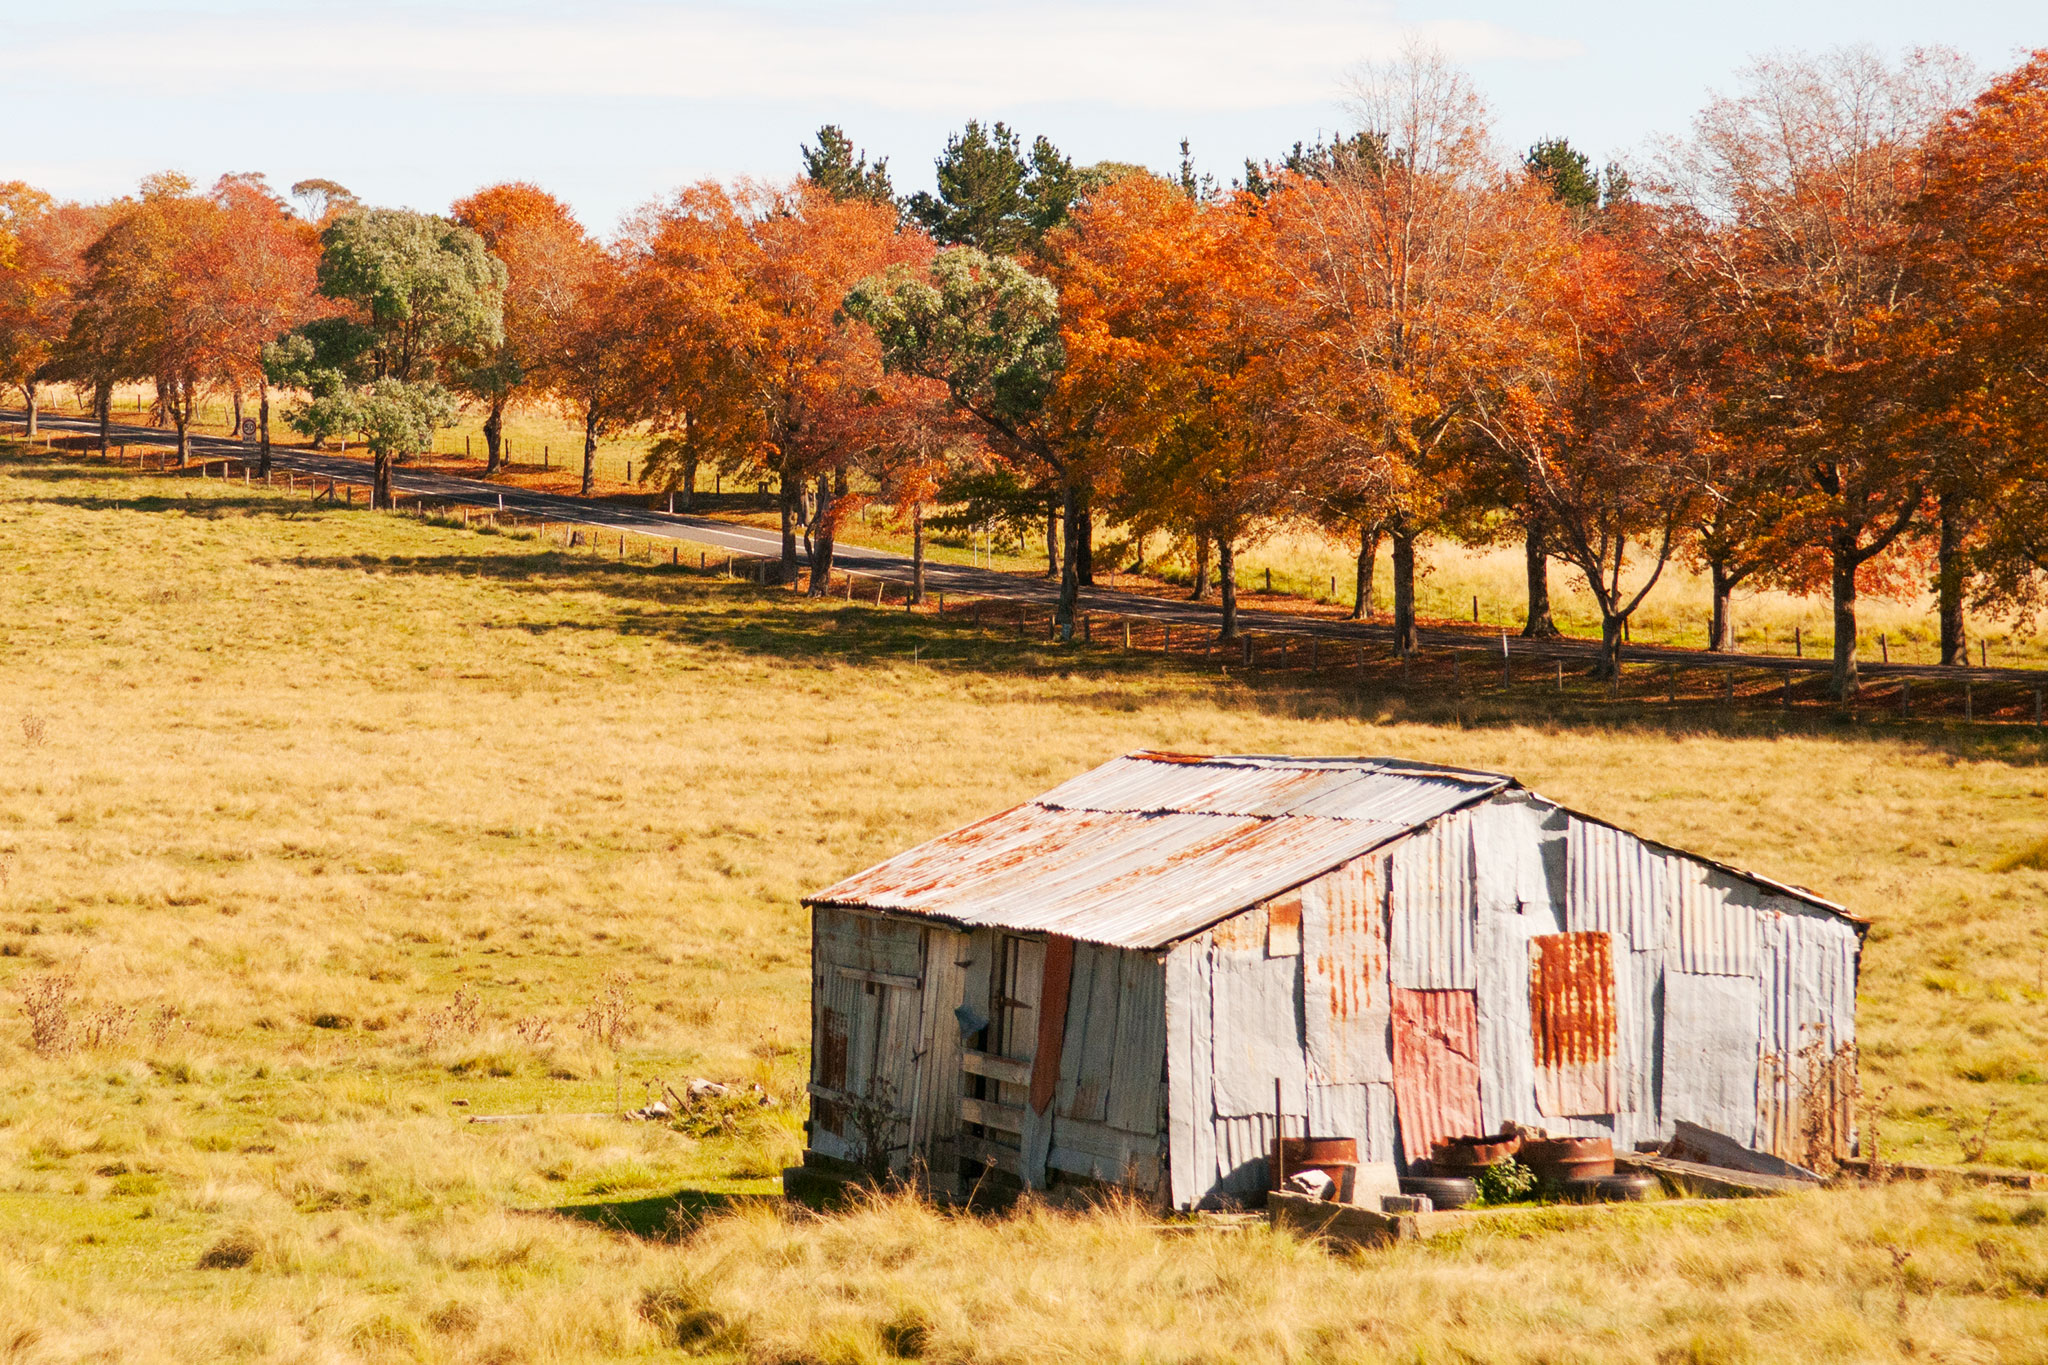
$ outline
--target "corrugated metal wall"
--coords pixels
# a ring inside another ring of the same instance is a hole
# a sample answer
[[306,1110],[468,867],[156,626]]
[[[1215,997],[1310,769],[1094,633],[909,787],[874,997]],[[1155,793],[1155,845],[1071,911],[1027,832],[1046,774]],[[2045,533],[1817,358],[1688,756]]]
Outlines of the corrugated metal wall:
[[1475,990],[1417,990],[1395,987],[1392,992],[1392,1039],[1396,1116],[1402,1155],[1410,1163],[1429,1159],[1434,1143],[1447,1138],[1475,1134],[1481,1125],[1481,1088]]
[[1858,945],[1853,929],[1838,920],[1806,910],[1788,899],[1773,897],[1762,913],[1759,938],[1759,975],[1763,1013],[1758,1071],[1757,1145],[1791,1161],[1806,1161],[1804,1126],[1821,1124],[1845,1147],[1853,1134],[1853,1114],[1849,1112],[1850,1088],[1834,1069],[1853,1064],[1855,992]]
[[1454,812],[1392,845],[1389,905],[1389,947],[1393,986],[1412,989],[1473,989],[1476,985],[1473,952],[1474,891],[1473,824],[1468,812]]

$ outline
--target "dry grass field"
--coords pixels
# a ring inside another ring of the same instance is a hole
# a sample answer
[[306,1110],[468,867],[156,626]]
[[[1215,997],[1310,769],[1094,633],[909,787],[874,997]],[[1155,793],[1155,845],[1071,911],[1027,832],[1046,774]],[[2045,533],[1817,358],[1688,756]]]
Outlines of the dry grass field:
[[[570,557],[518,536],[468,531],[0,448],[0,1334],[0,1361],[557,1362],[700,1355],[750,1361],[2048,1361],[2048,1200],[1912,1184],[1767,1202],[1632,1208],[1567,1231],[1540,1215],[1445,1246],[1345,1257],[1265,1231],[1164,1230],[1135,1208],[950,1217],[898,1200],[824,1217],[783,1210],[774,1174],[797,1150],[807,1041],[803,891],[1130,748],[1404,755],[1511,771],[1546,793],[1663,839],[1817,887],[1872,918],[1861,1007],[1871,1114],[1889,1156],[2048,1165],[2048,751],[2031,728],[1863,727],[1813,715],[1665,715],[1508,697],[1460,712],[1367,684],[1230,679],[847,604],[816,604],[695,573]],[[758,1086],[767,1100],[685,1130],[596,1116],[692,1075]]]

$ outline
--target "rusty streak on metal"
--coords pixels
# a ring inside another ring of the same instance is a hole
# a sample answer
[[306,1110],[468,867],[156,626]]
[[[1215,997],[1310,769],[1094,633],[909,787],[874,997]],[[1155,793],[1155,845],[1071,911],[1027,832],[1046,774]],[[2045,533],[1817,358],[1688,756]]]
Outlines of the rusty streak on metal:
[[1538,1110],[1546,1115],[1559,1117],[1605,1114],[1616,1111],[1614,1063],[1617,1025],[1611,936],[1603,932],[1577,932],[1531,938],[1531,1022]]

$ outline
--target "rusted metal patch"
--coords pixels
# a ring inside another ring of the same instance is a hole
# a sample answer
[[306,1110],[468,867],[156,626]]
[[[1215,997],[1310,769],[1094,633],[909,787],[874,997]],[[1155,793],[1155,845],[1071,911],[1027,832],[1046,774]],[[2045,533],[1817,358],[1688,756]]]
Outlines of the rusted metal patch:
[[1037,1113],[1044,1114],[1053,1097],[1059,1080],[1074,949],[1074,940],[1054,934],[1046,939],[1039,1003],[1037,1043],[1033,1057],[1030,1096],[1031,1108]]
[[1297,893],[1276,899],[1267,905],[1267,935],[1266,950],[1269,957],[1297,957],[1301,952],[1302,896]]
[[1481,1132],[1481,1119],[1475,990],[1415,990],[1396,987],[1391,992],[1393,1083],[1401,1147],[1409,1163],[1427,1159],[1438,1140]]
[[1604,932],[1579,932],[1531,938],[1531,1020],[1537,1106],[1542,1115],[1559,1117],[1615,1113],[1617,1105],[1615,1067],[1616,1031],[1615,984],[1611,936]]
[[1309,1066],[1318,1081],[1341,1085],[1392,1081],[1392,1066],[1388,1042],[1389,1005],[1385,921],[1378,856],[1352,861],[1304,887],[1303,935],[1304,1013]]

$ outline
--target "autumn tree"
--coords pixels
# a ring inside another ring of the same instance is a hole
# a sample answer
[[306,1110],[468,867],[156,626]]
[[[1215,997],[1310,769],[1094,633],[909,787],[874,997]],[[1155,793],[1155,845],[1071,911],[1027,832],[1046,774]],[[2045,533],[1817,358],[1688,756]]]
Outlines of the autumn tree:
[[1858,688],[1856,651],[1858,576],[1910,529],[1928,492],[1931,472],[1925,447],[1910,437],[1908,408],[1892,362],[1912,303],[1901,245],[1909,230],[1908,209],[1920,187],[1924,137],[1957,101],[1962,72],[1952,56],[1922,51],[1892,66],[1869,50],[1845,49],[1817,59],[1768,59],[1749,68],[1742,93],[1714,101],[1698,119],[1691,140],[1668,156],[1658,194],[1692,217],[1692,244],[1676,258],[1698,274],[1727,338],[1717,425],[1732,441],[1753,443],[1785,498],[1781,520],[1785,542],[1826,558],[1834,618],[1833,696],[1847,701]]
[[239,427],[242,394],[253,387],[258,397],[259,468],[267,474],[271,458],[271,398],[269,381],[262,364],[263,347],[280,335],[325,310],[317,294],[318,236],[311,226],[295,216],[259,175],[223,176],[208,196],[218,213],[211,232],[190,254],[190,268],[196,279],[206,341],[203,364],[210,378],[227,383],[236,397],[235,416]]
[[58,354],[68,331],[84,269],[83,251],[97,233],[101,213],[86,206],[59,202],[21,182],[0,183],[0,382],[20,389],[26,411],[26,434],[37,435],[40,386],[52,377]]
[[1493,273],[1499,262],[1478,248],[1489,227],[1485,192],[1501,178],[1488,148],[1484,106],[1462,75],[1426,51],[1370,70],[1355,85],[1353,108],[1371,154],[1342,156],[1321,175],[1285,174],[1265,202],[1275,218],[1285,276],[1280,293],[1298,308],[1295,331],[1309,356],[1301,366],[1300,400],[1323,445],[1347,465],[1352,487],[1374,489],[1392,545],[1395,646],[1404,653],[1416,649],[1415,555],[1418,539],[1440,519],[1457,469],[1450,448],[1472,388],[1470,366],[1496,354]]
[[77,293],[72,333],[65,348],[76,362],[89,358],[105,374],[149,380],[155,388],[157,414],[175,427],[180,464],[188,460],[190,429],[203,388],[214,377],[213,322],[207,263],[220,248],[222,210],[215,201],[193,194],[191,183],[182,176],[166,174],[145,178],[138,198],[115,207],[102,234],[84,251],[85,277]]
[[1599,675],[1616,677],[1627,622],[1658,581],[1703,502],[1696,464],[1713,439],[1704,419],[1708,410],[1686,342],[1684,314],[1662,293],[1662,274],[1639,241],[1642,214],[1629,212],[1630,224],[1592,233],[1574,229],[1569,205],[1535,186],[1495,196],[1493,221],[1509,229],[1531,261],[1521,274],[1531,307],[1504,318],[1509,355],[1475,368],[1468,426],[1517,468],[1555,553],[1580,572],[1602,616]]
[[1131,176],[1095,194],[1053,245],[1059,265],[1067,365],[1060,382],[1065,403],[1102,413],[1096,436],[1120,470],[1120,509],[1135,528],[1159,525],[1204,538],[1217,548],[1224,639],[1237,636],[1236,554],[1302,502],[1295,461],[1300,424],[1291,406],[1286,339],[1274,323],[1271,227],[1250,196],[1205,202],[1154,176]]
[[638,422],[649,407],[644,366],[636,361],[636,346],[647,317],[626,277],[630,260],[627,250],[609,251],[591,242],[564,276],[562,298],[540,331],[541,345],[533,358],[541,384],[584,433],[580,496],[590,497],[594,487],[595,459],[599,441]]
[[452,421],[457,407],[440,379],[452,362],[501,344],[505,269],[471,230],[445,219],[404,210],[356,209],[334,218],[322,232],[318,290],[345,312],[303,325],[264,354],[271,381],[305,389],[311,396],[286,418],[307,434],[351,432],[364,441],[374,457],[373,505],[390,507],[392,462],[425,447],[434,429]]
[[532,384],[541,357],[557,344],[551,332],[576,314],[597,248],[566,203],[527,182],[507,182],[480,190],[454,203],[449,217],[476,234],[506,269],[501,341],[476,352],[455,357],[447,375],[452,387],[483,405],[487,477],[498,472],[503,456],[503,425],[506,411]]
[[693,413],[732,438],[732,448],[777,482],[781,523],[781,577],[790,582],[798,572],[798,527],[807,527],[813,542],[811,590],[823,593],[852,460],[873,444],[872,397],[882,375],[882,353],[873,336],[840,310],[850,285],[893,264],[922,260],[930,248],[922,235],[900,232],[894,209],[857,198],[840,200],[804,181],[791,187],[698,185],[641,218],[628,234],[649,332],[691,338],[685,346],[651,342],[645,363],[649,408],[671,430],[676,413]]
[[1917,430],[1933,453],[1935,580],[1943,664],[1966,663],[1965,604],[2019,615],[2039,608],[2048,569],[2048,461],[2038,434],[2048,426],[2048,50],[1995,80],[1967,107],[1953,114],[1931,139],[1927,180],[1911,213],[1914,231],[1907,253],[1915,285],[1911,384],[1916,396]]

